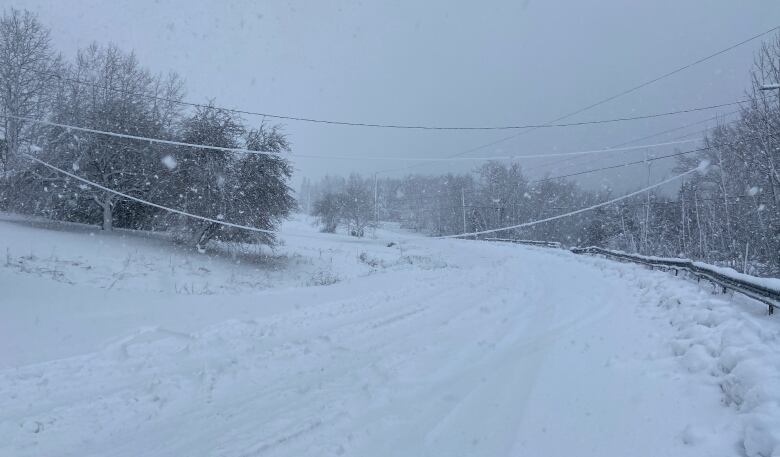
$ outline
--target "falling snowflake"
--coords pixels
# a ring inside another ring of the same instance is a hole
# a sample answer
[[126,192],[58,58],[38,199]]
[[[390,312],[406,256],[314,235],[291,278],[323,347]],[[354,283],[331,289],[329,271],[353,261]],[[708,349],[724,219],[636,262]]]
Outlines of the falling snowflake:
[[169,170],[174,170],[177,166],[177,162],[176,160],[173,156],[169,155],[165,155],[161,160],[161,161],[165,167],[166,166]]
[[710,165],[710,161],[705,159],[701,161],[697,167],[697,171],[702,174],[706,174],[707,171]]

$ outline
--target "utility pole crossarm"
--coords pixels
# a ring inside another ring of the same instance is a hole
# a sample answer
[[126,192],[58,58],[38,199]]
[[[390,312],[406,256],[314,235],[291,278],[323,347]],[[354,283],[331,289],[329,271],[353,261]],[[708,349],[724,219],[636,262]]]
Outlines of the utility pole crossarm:
[[780,83],[776,83],[778,84],[772,84],[764,85],[760,87],[760,90],[764,91],[773,90],[780,90]]

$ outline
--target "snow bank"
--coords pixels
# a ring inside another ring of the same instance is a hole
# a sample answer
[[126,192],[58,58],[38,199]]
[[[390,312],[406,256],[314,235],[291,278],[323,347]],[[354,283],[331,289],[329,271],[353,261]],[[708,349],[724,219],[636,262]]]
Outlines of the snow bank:
[[663,292],[658,302],[659,308],[647,308],[647,315],[661,322],[668,322],[675,331],[667,345],[685,376],[690,376],[695,385],[717,387],[723,405],[738,413],[733,421],[702,428],[699,424],[684,433],[683,440],[691,444],[705,440],[722,443],[722,453],[735,448],[734,454],[750,457],[768,457],[780,454],[780,321],[761,312],[749,298],[739,295],[713,295],[708,290],[689,286],[681,281],[670,281],[657,273],[648,287],[656,287]]
[[677,342],[677,349],[684,364],[690,371],[700,373],[721,388],[723,403],[739,412],[738,421],[742,436],[741,444],[747,457],[763,457],[777,455],[780,451],[780,334],[777,323],[764,316],[753,316],[724,300],[710,299],[704,309],[682,306],[673,306],[672,325],[678,330],[680,338]]

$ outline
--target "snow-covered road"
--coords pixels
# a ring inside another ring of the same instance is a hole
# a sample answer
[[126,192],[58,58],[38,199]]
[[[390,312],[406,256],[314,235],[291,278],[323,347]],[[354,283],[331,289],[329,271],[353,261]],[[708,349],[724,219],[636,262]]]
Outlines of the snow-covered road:
[[[234,268],[232,262],[192,256],[191,263],[203,262],[215,292],[189,295],[163,283],[158,290],[140,287],[114,250],[133,251],[152,276],[173,274],[174,256],[191,256],[162,251],[158,241],[122,238],[125,247],[100,234],[52,232],[0,221],[8,249],[37,260],[53,245],[82,243],[82,248],[58,254],[56,262],[81,262],[51,276],[40,263],[19,268],[14,252],[0,271],[0,287],[9,292],[0,307],[0,455],[17,456],[420,456],[575,455],[579,456],[754,455],[777,448],[777,409],[765,406],[778,393],[770,386],[757,394],[745,384],[779,374],[770,367],[757,367],[734,388],[744,396],[738,406],[724,402],[724,384],[741,361],[771,361],[778,346],[778,324],[761,315],[762,308],[712,294],[696,285],[637,267],[552,250],[482,242],[395,237],[403,242],[387,248],[388,232],[376,240],[288,240],[289,258],[319,258],[290,264],[326,285],[304,287],[267,276],[261,288],[218,290],[219,272]],[[90,267],[112,257],[125,275],[116,281],[102,281]],[[722,342],[727,326],[736,326],[729,343]],[[742,405],[750,401],[757,403],[749,412]],[[725,356],[734,366],[723,369]]]

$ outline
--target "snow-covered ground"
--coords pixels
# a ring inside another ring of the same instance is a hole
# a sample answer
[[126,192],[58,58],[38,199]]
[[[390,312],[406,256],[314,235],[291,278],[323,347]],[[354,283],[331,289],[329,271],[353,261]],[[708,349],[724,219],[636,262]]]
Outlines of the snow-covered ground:
[[34,224],[5,215],[0,224],[0,456],[401,456],[514,455],[641,456],[778,455],[780,451],[780,320],[765,315],[765,307],[660,272],[555,250],[497,243],[426,239],[391,230],[379,230],[375,239],[319,234],[304,218],[289,222],[282,231],[307,237],[283,237],[285,244],[272,252],[230,249],[203,255],[160,238],[125,232],[106,234],[86,226]]

